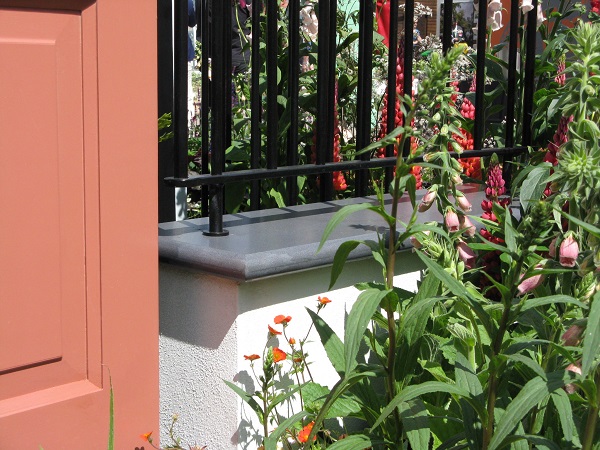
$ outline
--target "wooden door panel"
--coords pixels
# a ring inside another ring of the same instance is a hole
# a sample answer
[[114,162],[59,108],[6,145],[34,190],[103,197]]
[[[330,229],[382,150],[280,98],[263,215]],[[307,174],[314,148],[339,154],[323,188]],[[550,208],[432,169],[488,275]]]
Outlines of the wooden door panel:
[[156,56],[156,5],[143,0],[0,0],[0,191],[0,449],[46,449],[105,448],[108,431],[108,368],[115,386],[116,448],[131,449],[140,444],[139,434],[158,428],[158,326],[156,218],[156,77],[151,68]]
[[[0,109],[1,139],[4,150],[0,155],[0,192],[14,194],[0,196],[0,229],[9,231],[0,235],[0,310],[11,312],[0,316],[0,375],[0,401],[66,383],[85,379],[87,370],[84,216],[81,14],[64,12],[9,10],[0,15],[0,60],[10,61],[9,70],[0,71],[0,84],[3,90],[3,103],[13,107]],[[35,181],[23,184],[24,177]]]

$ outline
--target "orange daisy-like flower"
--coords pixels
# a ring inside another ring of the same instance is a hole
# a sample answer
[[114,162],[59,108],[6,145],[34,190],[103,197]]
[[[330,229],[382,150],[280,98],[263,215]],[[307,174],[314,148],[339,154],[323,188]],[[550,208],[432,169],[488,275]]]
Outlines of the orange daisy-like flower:
[[145,433],[139,436],[142,438],[142,439],[148,442],[151,442],[152,440],[151,436],[153,432],[151,431],[152,432]]
[[244,355],[244,357],[246,360],[253,361],[260,358],[260,356],[256,354],[253,354],[249,355]]
[[321,305],[325,305],[332,302],[331,301],[329,298],[325,297],[320,297],[319,295],[318,300],[318,301]]
[[[298,434],[297,439],[299,443],[306,443],[314,425],[314,421],[312,421],[303,428]],[[316,436],[314,436],[312,440],[316,440]]]
[[282,333],[276,330],[269,325],[268,324],[268,328],[270,335],[274,336],[277,335],[281,335]]
[[279,315],[274,318],[274,323],[277,324],[282,324],[285,326],[292,320],[291,316],[290,316]]
[[287,358],[287,354],[282,350],[275,346],[272,350],[274,363],[275,362],[279,362],[283,361]]

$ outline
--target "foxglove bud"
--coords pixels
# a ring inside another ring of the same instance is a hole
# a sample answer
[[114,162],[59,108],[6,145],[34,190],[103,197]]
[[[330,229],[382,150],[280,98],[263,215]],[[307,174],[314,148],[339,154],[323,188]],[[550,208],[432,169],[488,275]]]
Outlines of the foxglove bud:
[[455,186],[457,186],[463,184],[463,181],[459,173],[454,173],[451,178]]
[[549,255],[551,258],[555,258],[556,256],[556,249],[557,237],[554,237],[550,243],[549,246]]
[[560,264],[564,267],[574,267],[576,263],[577,258],[579,254],[579,246],[576,240],[574,239],[573,234],[570,233],[562,242],[560,246],[559,253],[559,260]]
[[476,228],[475,227],[470,220],[466,215],[460,215],[459,218],[460,225],[460,229],[464,229],[463,234],[468,237],[472,237],[474,236],[476,232]]
[[[536,288],[542,283],[543,279],[543,274],[537,274],[530,277],[523,279],[523,275],[520,280],[522,280],[518,286],[518,295],[524,295],[532,291]],[[540,270],[543,266],[539,265],[535,268]]]
[[472,210],[472,206],[468,199],[463,195],[457,193],[457,199],[456,197],[457,204],[462,210],[466,212],[470,212]]
[[581,341],[582,335],[584,331],[584,327],[574,324],[568,328],[562,336],[562,340],[564,341],[564,345],[569,346],[577,346]]
[[459,218],[457,214],[452,208],[448,208],[446,211],[445,220],[445,224],[449,232],[455,232],[459,230],[460,226],[460,222]]
[[[570,364],[566,367],[566,370],[580,375],[582,374],[581,365],[581,361],[577,361],[577,362]],[[576,389],[577,389],[575,385],[571,383],[564,386],[564,390],[569,394],[571,394],[575,393]]]
[[418,207],[418,211],[420,212],[424,212],[428,210],[431,206],[435,200],[437,196],[437,189],[432,188],[425,194],[420,203]]
[[469,270],[475,266],[476,259],[476,255],[474,251],[463,241],[459,241],[457,248],[458,255],[460,259]]

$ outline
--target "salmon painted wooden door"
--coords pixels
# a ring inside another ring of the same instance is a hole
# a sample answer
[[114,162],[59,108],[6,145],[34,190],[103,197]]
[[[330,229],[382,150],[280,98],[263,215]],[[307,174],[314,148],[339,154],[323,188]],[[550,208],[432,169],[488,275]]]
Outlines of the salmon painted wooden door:
[[106,449],[109,426],[109,370],[114,388],[115,408],[115,449],[132,449],[143,444],[139,434],[158,429],[158,323],[157,250],[156,10],[156,2],[145,0],[0,0],[0,450]]

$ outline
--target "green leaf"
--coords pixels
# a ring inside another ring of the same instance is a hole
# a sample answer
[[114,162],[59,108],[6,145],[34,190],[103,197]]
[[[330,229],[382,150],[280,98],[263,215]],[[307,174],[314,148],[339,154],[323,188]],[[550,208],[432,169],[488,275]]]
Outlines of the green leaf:
[[302,389],[304,389],[304,385],[300,384],[286,389],[285,391],[281,392],[271,399],[264,415],[268,417],[272,410],[284,401],[293,396],[297,392]]
[[112,378],[109,371],[110,396],[109,403],[109,425],[108,446],[108,450],[114,450],[114,394],[112,382]]
[[507,246],[508,250],[512,253],[516,252],[517,248],[517,232],[512,223],[512,217],[507,207],[504,215],[504,239]]
[[428,412],[423,402],[419,399],[415,399],[405,404],[405,408],[400,407],[400,415],[404,429],[410,444],[413,449],[425,449],[429,448],[430,436],[430,432]]
[[[481,383],[477,377],[471,364],[462,353],[457,352],[455,366],[455,377],[457,386],[468,391],[471,396],[473,402],[479,403],[478,411],[486,411],[482,402],[483,398],[483,389]],[[461,409],[464,424],[465,436],[467,440],[468,446],[471,450],[480,450],[482,447],[482,422],[486,421],[486,417],[480,417],[475,408],[465,399],[461,398],[459,402]]]
[[548,166],[540,165],[531,170],[528,175],[521,188],[520,195],[520,202],[525,212],[527,212],[533,202],[539,201],[545,189],[546,185],[543,181],[549,174],[550,169]]
[[[322,408],[326,398],[330,392],[329,388],[313,382],[310,382],[302,387],[302,396],[304,401],[305,409],[308,411],[316,414]],[[335,400],[326,413],[325,418],[347,417],[355,414],[360,411],[360,405],[350,397],[342,396]]]
[[282,208],[286,206],[285,201],[281,193],[274,188],[271,188],[269,192],[269,196],[275,199],[276,202],[278,207]]
[[[419,301],[416,296],[415,299],[405,311],[403,315],[404,321],[403,319],[400,332],[405,337],[407,345],[412,346],[423,336],[429,318],[436,303],[446,300],[446,297],[436,297],[425,299]],[[438,281],[435,277],[434,281]]]
[[547,380],[540,377],[536,377],[525,384],[519,393],[511,402],[507,407],[505,412],[500,419],[497,425],[489,445],[488,450],[494,450],[500,448],[505,442],[505,440],[532,408],[538,404],[547,396],[556,390],[565,385],[564,372],[560,371],[548,375]]
[[583,309],[587,309],[587,305],[579,301],[572,296],[564,295],[554,295],[550,296],[535,298],[530,298],[525,301],[520,311],[523,312],[536,307],[560,303],[576,305]]
[[559,212],[570,221],[576,224],[581,227],[585,230],[597,237],[600,238],[600,228],[597,227],[583,221],[578,218],[571,215],[555,207],[557,210]]
[[383,443],[385,442],[379,439],[374,439],[366,435],[350,435],[341,440],[339,440],[327,448],[331,450],[362,450],[379,445],[385,444]]
[[582,367],[582,377],[586,378],[594,366],[598,362],[596,361],[600,354],[600,292],[597,292],[594,297],[591,303],[591,309],[588,317],[588,321],[583,340]]
[[282,435],[283,435],[298,422],[302,420],[306,415],[306,411],[302,411],[295,414],[279,424],[277,428],[271,432],[269,436],[265,438],[264,442],[265,450],[277,450],[277,442]]
[[[505,442],[508,443],[515,443],[525,441],[527,441],[534,445],[533,449],[534,448],[537,450],[561,450],[560,446],[546,438],[540,436],[530,435],[525,435],[517,434],[508,437]],[[526,444],[523,448],[529,448]]]
[[359,295],[348,317],[345,328],[344,346],[345,362],[345,373],[348,374],[358,365],[356,360],[360,345],[367,326],[373,315],[378,308],[382,300],[386,297],[390,290],[369,289]]
[[263,418],[263,412],[261,408],[252,395],[249,394],[237,385],[226,380],[223,380],[227,386],[228,386],[235,392],[239,395],[241,399],[245,402],[254,410],[258,417],[262,422]]
[[325,242],[338,225],[343,221],[350,215],[356,212],[367,209],[372,209],[373,205],[369,203],[362,203],[364,204],[349,205],[345,206],[334,214],[334,215],[330,220],[325,228],[324,232],[317,251],[318,252],[321,250]]
[[565,440],[570,443],[576,448],[581,446],[579,437],[577,427],[574,421],[574,416],[569,398],[567,394],[564,390],[560,389],[555,391],[551,394],[551,398],[556,408],[562,428],[563,435]]
[[330,282],[328,290],[331,290],[337,280],[343,269],[348,256],[358,245],[363,242],[351,240],[350,241],[346,241],[339,246],[334,257],[330,278]]
[[338,374],[342,377],[344,376],[345,359],[344,358],[344,345],[337,335],[319,315],[308,308],[306,308],[320,337],[323,346],[329,360]]
[[429,381],[418,385],[412,385],[405,388],[393,399],[386,406],[377,420],[370,429],[372,430],[378,427],[401,403],[409,401],[422,395],[434,392],[438,393],[443,392],[458,395],[462,397],[468,397],[468,392],[465,390],[453,385],[442,382],[434,381]]

